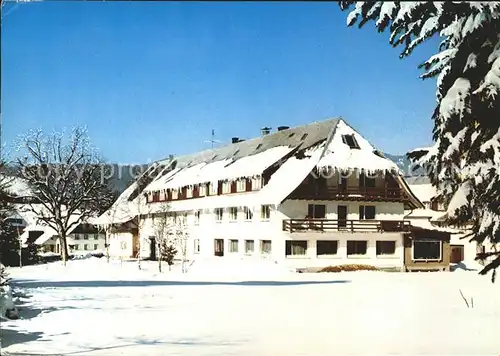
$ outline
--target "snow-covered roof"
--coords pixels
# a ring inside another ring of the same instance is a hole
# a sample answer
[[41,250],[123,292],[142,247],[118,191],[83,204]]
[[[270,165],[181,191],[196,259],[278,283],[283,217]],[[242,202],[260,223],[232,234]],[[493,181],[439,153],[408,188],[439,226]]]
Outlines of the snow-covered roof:
[[[372,172],[375,171],[399,171],[399,167],[389,159],[381,156],[377,154],[375,148],[363,137],[345,122],[340,120],[335,127],[330,141],[318,164],[318,167],[330,167],[343,170],[362,169]],[[351,149],[343,140],[343,135],[352,135],[360,147],[357,149]]]
[[[27,224],[21,237],[23,244],[27,239],[30,231],[39,231],[44,233],[36,239],[35,244],[42,245],[50,238],[58,235],[56,230],[40,221],[39,217],[43,216],[48,214],[47,210],[40,204],[34,204],[30,206],[33,208],[28,208],[28,206],[23,204],[15,204],[14,206],[17,213]],[[81,217],[77,214],[73,214],[69,219],[69,225],[75,222]],[[68,232],[69,235],[78,225],[74,225]]]
[[442,218],[445,214],[445,212],[432,210],[433,209],[413,209],[415,210],[406,213],[405,215],[405,219],[425,219],[438,220]]
[[437,191],[435,187],[431,184],[408,184],[412,192],[417,196],[419,200],[425,203],[426,202],[431,202],[433,198],[437,197]]
[[412,175],[410,176],[406,176],[404,177],[408,185],[413,186],[411,185],[427,184],[431,184],[431,181],[429,176],[423,175]]
[[423,229],[427,230],[443,232],[453,234],[460,234],[464,232],[461,230],[456,229],[447,227],[440,227],[433,224],[430,220],[423,219],[420,219],[416,220],[412,220],[410,224],[414,227]]
[[[234,180],[244,177],[260,176],[269,168],[274,166],[278,169],[272,174],[269,182],[259,192],[249,192],[224,196],[211,196],[190,200],[168,202],[169,211],[177,211],[230,206],[253,206],[261,204],[279,204],[299,185],[314,168],[361,169],[368,171],[393,171],[399,178],[401,174],[397,165],[378,151],[373,146],[342,119],[334,118],[280,131],[270,134],[193,154],[156,162],[156,167],[164,167],[142,188],[135,183],[124,192],[110,209],[94,222],[98,224],[124,223],[139,215],[152,212],[158,204],[143,204],[144,193],[223,180]],[[359,147],[353,148],[349,147],[343,135],[352,135]],[[422,204],[410,193],[412,203],[418,207]],[[136,197],[131,199],[132,191],[137,191]],[[404,182],[400,182],[403,188],[408,191]]]
[[27,197],[32,195],[32,192],[27,181],[24,179],[19,177],[8,175],[0,174],[0,180],[5,185],[5,189],[9,194],[20,197]]

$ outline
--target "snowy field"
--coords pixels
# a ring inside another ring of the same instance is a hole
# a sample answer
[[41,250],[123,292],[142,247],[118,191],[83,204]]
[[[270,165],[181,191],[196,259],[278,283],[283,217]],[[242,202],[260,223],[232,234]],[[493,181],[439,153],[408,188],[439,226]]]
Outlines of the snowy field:
[[[23,291],[18,297],[22,320],[2,322],[2,355],[218,355],[464,355],[500,355],[500,281],[493,285],[488,277],[479,277],[476,272],[460,271],[449,273],[412,273],[356,272],[332,274],[294,274],[267,261],[251,262],[223,262],[199,261],[194,263],[187,274],[181,274],[177,265],[172,272],[158,273],[156,263],[144,263],[141,272],[133,262],[112,262],[94,258],[71,261],[65,269],[58,263],[38,266],[9,269],[14,288]],[[473,298],[474,307],[468,309],[458,289],[468,298]]]

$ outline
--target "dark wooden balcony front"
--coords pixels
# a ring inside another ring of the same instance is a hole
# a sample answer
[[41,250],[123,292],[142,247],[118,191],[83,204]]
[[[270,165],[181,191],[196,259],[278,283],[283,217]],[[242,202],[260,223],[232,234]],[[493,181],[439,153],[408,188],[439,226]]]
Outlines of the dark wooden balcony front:
[[307,186],[300,186],[288,197],[291,199],[301,199],[330,200],[334,199],[341,200],[361,200],[384,201],[401,201],[407,198],[406,196],[400,188],[387,188],[355,187],[345,187],[340,185],[338,186],[327,186],[323,187],[315,186],[311,187]]
[[283,222],[283,230],[291,233],[310,232],[334,232],[338,231],[343,232],[406,232],[410,231],[411,225],[409,221],[379,220],[341,220],[319,219],[285,219]]

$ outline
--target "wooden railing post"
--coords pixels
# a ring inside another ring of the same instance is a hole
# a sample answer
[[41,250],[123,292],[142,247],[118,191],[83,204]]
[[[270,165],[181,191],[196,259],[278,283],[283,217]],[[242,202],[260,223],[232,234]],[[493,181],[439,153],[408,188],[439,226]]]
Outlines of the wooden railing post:
[[354,222],[352,219],[350,222],[351,228],[351,232],[354,232]]

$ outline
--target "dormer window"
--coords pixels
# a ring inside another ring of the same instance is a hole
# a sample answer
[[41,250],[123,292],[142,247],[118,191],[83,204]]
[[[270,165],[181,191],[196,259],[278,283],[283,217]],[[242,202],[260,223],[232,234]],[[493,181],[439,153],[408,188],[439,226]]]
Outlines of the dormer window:
[[309,135],[306,133],[304,133],[301,138],[301,141],[305,140],[305,138]]
[[258,144],[255,150],[259,150],[262,146],[262,144]]
[[360,147],[353,134],[349,135],[342,135],[342,139],[343,143],[347,145],[352,149],[360,149]]

